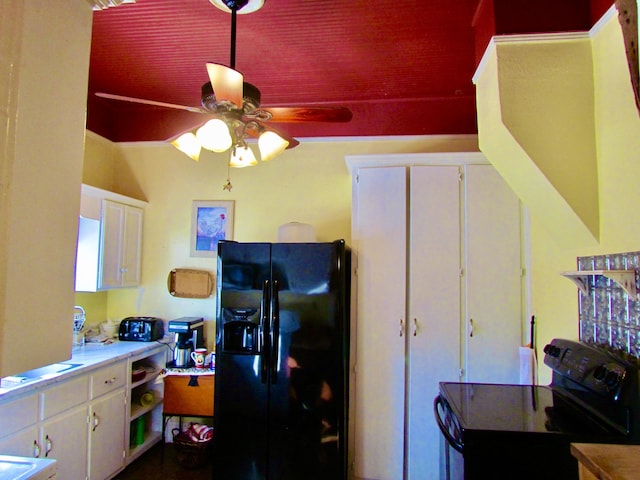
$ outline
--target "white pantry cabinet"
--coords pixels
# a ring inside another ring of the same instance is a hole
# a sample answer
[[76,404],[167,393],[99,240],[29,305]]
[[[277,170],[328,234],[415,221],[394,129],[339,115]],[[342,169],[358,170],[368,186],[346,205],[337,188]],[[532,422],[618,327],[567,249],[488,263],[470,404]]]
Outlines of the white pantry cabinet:
[[352,243],[355,256],[354,296],[356,305],[355,413],[355,440],[351,448],[355,479],[418,480],[438,478],[438,431],[432,414],[432,403],[437,393],[439,381],[483,381],[518,383],[518,350],[521,340],[522,311],[521,226],[519,201],[481,154],[425,154],[395,157],[372,156],[347,158],[353,177]]
[[82,185],[81,214],[79,223],[75,291],[94,291],[136,286],[140,285],[143,212],[146,202],[117,194],[86,185]]

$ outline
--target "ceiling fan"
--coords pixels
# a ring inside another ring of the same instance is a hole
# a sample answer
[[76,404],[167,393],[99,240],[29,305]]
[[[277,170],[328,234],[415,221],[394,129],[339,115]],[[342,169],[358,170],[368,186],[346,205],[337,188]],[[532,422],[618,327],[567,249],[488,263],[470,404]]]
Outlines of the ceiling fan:
[[346,107],[263,107],[260,103],[261,96],[260,91],[256,86],[244,81],[243,75],[235,69],[236,37],[237,13],[251,13],[261,8],[266,0],[209,0],[213,5],[231,14],[231,39],[230,66],[214,63],[205,64],[210,81],[201,86],[201,107],[194,107],[105,93],[97,92],[98,97],[168,108],[178,109],[205,114],[213,118],[207,121],[194,132],[185,132],[171,142],[177,148],[197,161],[202,147],[219,153],[231,149],[230,166],[243,167],[257,164],[255,157],[245,141],[247,137],[258,138],[258,145],[262,161],[270,160],[285,150],[296,146],[300,143],[294,138],[278,130],[268,123],[333,122],[350,122],[353,113]]

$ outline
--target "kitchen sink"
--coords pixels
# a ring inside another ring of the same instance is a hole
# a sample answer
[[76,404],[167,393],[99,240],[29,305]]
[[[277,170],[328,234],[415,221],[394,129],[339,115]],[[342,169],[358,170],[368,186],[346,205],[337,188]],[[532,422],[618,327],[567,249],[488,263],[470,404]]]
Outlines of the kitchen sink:
[[0,381],[0,389],[7,389],[19,386],[39,380],[45,380],[57,376],[57,375],[74,368],[80,367],[84,364],[76,363],[56,363],[31,370],[14,375],[1,378]]
[[34,379],[47,378],[77,367],[81,366],[83,364],[65,363],[57,363],[38,368],[15,375],[13,377],[19,377],[29,379]]

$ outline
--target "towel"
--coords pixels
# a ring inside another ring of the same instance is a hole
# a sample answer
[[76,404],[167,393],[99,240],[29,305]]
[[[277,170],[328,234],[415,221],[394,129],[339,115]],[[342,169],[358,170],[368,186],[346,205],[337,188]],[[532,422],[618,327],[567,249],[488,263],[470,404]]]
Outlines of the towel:
[[523,347],[519,347],[520,367],[520,384],[525,385],[531,385],[536,384],[536,358],[534,349],[527,346]]
[[191,423],[187,430],[185,432],[192,441],[197,442],[205,442],[211,440],[213,433],[213,427],[206,425],[195,423]]

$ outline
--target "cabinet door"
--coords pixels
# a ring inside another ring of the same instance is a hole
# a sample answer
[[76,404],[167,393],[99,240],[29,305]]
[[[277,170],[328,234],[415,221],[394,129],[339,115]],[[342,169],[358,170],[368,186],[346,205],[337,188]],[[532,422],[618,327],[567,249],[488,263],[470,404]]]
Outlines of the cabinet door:
[[41,423],[41,458],[56,459],[58,477],[68,479],[86,479],[87,465],[87,448],[88,442],[87,409],[86,405],[82,405]]
[[124,466],[125,446],[125,391],[121,389],[92,401],[90,409],[89,425],[90,429],[89,440],[90,449],[89,460],[89,480],[104,480]]
[[102,209],[101,254],[102,260],[99,266],[99,277],[101,281],[100,288],[104,289],[118,287],[121,285],[121,263],[123,248],[122,238],[125,226],[125,205],[115,202],[104,200]]
[[108,200],[104,200],[102,210],[102,261],[100,267],[101,289],[138,286],[140,281],[141,236],[143,212],[141,208],[131,206]]
[[40,445],[37,426],[33,426],[6,437],[0,439],[0,455],[10,455],[28,457],[39,457],[44,455],[44,450]]
[[466,271],[467,293],[466,338],[467,348],[465,380],[469,382],[519,383],[519,356],[518,349],[521,343],[522,308],[521,227],[519,199],[491,165],[471,165],[466,168],[465,180],[466,190],[466,216],[467,260]]
[[439,431],[434,419],[431,403],[438,393],[438,382],[443,381],[458,381],[461,362],[460,324],[461,314],[460,302],[461,288],[460,264],[461,258],[460,168],[456,166],[413,166],[410,171],[410,230],[409,277],[408,294],[409,298],[407,407],[407,478],[413,480],[438,479]]
[[405,333],[406,235],[406,167],[401,167],[359,169],[354,187],[356,207],[352,237],[357,257],[357,292],[355,433],[355,477],[395,480],[403,478],[405,358]]
[[124,287],[136,286],[140,284],[141,237],[142,230],[143,212],[141,208],[130,206],[126,206],[125,211],[125,222],[123,236],[122,235],[123,247],[121,265],[121,286]]

